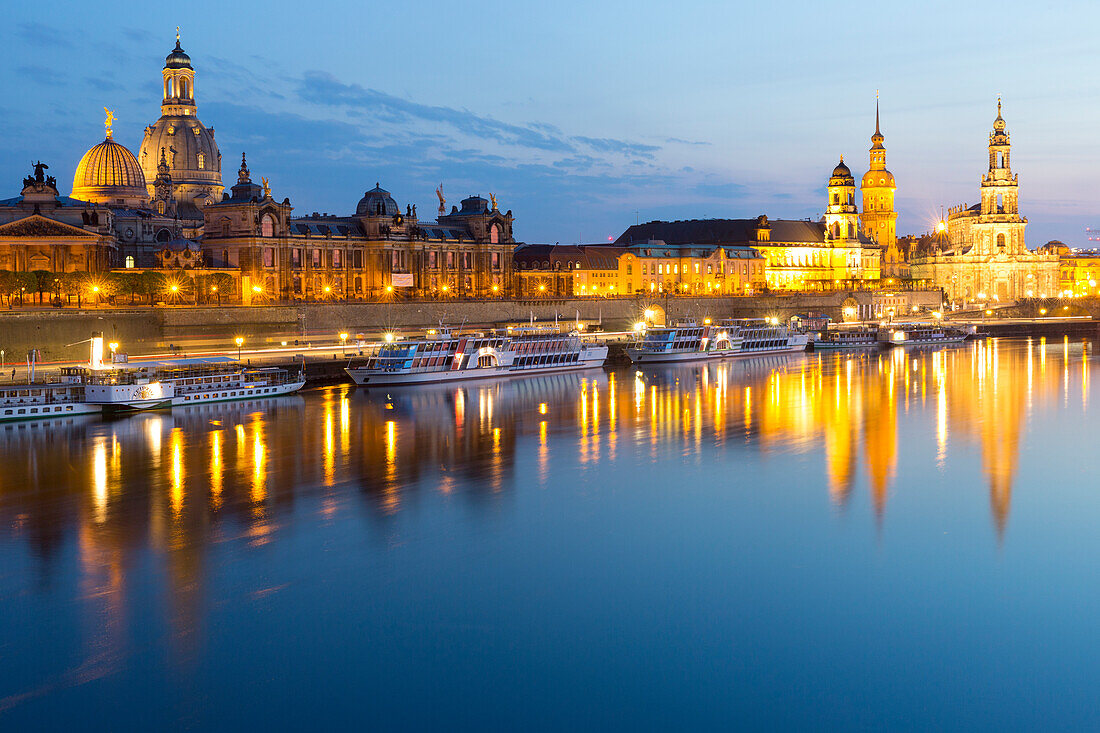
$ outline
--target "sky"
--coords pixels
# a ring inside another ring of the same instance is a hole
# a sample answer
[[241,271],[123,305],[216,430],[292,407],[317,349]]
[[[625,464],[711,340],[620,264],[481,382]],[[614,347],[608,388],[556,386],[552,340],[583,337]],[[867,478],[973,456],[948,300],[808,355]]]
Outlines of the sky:
[[145,128],[159,117],[162,66],[181,25],[182,45],[195,65],[198,117],[216,132],[226,185],[233,184],[241,152],[246,150],[253,178],[267,177],[277,198],[289,197],[298,216],[316,211],[348,215],[376,181],[425,218],[436,211],[435,187],[442,182],[449,206],[470,194],[493,195],[515,216],[514,237],[527,242],[595,243],[613,238],[636,221],[723,217],[819,218],[825,206],[825,182],[841,154],[857,178],[865,171],[878,89],[889,169],[896,175],[899,235],[929,232],[943,207],[977,201],[998,94],[1003,96],[1029,247],[1057,238],[1073,246],[1088,246],[1085,227],[1100,228],[1095,169],[1099,161],[1100,5],[1090,2],[748,2],[684,0],[677,2],[353,2],[269,2],[257,3],[18,3],[6,9],[0,35],[4,93],[0,97],[0,197],[16,196],[33,160],[42,159],[67,193],[80,155],[103,138],[103,107],[116,109],[115,138],[136,153]]

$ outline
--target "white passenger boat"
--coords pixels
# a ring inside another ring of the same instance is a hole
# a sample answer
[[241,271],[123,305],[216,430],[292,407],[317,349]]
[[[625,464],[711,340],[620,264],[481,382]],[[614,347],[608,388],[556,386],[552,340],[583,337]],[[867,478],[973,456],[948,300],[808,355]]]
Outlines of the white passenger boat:
[[741,339],[740,356],[770,353],[798,352],[805,351],[809,342],[809,335],[794,330],[775,321],[761,319],[728,319],[720,323],[736,333]]
[[577,332],[563,333],[556,328],[542,327],[523,327],[489,333],[457,335],[445,328],[431,331],[421,340],[397,340],[377,346],[364,366],[346,368],[346,372],[356,384],[361,386],[422,384],[486,378],[520,376],[600,367],[606,361],[608,346],[583,341]]
[[940,345],[960,343],[967,339],[973,333],[958,328],[928,323],[903,323],[881,328],[879,332],[879,340],[887,344],[898,346],[915,346]]
[[215,357],[168,360],[142,365],[132,372],[133,377],[162,385],[170,397],[170,404],[174,406],[242,400],[290,394],[301,390],[306,382],[301,369],[290,370],[276,367],[248,367],[230,357]]
[[884,344],[879,339],[879,331],[877,326],[856,325],[858,326],[841,326],[824,330],[819,335],[812,343],[812,347],[815,351],[820,350],[841,350],[874,349],[882,348]]
[[726,326],[698,325],[695,321],[687,320],[672,326],[647,328],[633,347],[626,348],[628,357],[635,363],[687,362],[727,358],[741,354],[742,339],[736,330]]
[[101,412],[101,406],[97,404],[89,404],[85,398],[85,385],[80,378],[63,378],[54,377],[50,381],[17,383],[0,386],[0,422],[6,421],[35,419],[66,416],[97,414]]

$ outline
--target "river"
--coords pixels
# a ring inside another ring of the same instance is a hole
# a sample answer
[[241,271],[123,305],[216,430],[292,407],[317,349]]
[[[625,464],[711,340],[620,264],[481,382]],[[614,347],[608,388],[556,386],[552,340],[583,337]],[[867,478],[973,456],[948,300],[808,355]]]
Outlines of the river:
[[1100,670],[1097,567],[1100,470],[1090,342],[990,340],[949,349],[765,357],[707,365],[612,369],[494,382],[371,391],[335,386],[283,398],[187,408],[122,418],[0,424],[0,729],[278,729],[481,730],[811,728],[1096,728],[1100,722],[1092,688]]

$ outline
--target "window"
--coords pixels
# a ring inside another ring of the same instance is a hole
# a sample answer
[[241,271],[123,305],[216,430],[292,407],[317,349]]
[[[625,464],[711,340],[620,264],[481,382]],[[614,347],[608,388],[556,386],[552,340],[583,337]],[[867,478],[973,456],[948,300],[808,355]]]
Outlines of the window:
[[363,254],[362,250],[353,250],[353,267],[358,269],[362,268],[363,264]]
[[311,259],[313,268],[319,268],[321,265],[321,250],[315,248],[311,250]]
[[471,252],[462,252],[462,269],[470,269],[471,265]]
[[500,264],[501,260],[500,257],[500,253],[494,252],[491,255],[491,269],[496,270],[500,269]]
[[300,267],[302,262],[302,252],[300,248],[293,248],[291,251],[292,266],[296,267]]
[[205,157],[203,153],[199,152],[197,156],[197,161],[198,169],[201,170],[205,169]]
[[266,247],[263,250],[263,267],[274,267],[275,262],[275,258],[274,254],[275,252],[274,248]]
[[1002,233],[997,235],[996,241],[998,249],[1003,250],[1006,246],[1006,239],[1005,234]]
[[269,214],[265,214],[261,220],[261,236],[266,237],[270,237],[274,236],[274,227],[275,221],[273,216]]
[[230,266],[230,258],[229,251],[226,249],[222,251],[222,258],[224,266]]
[[454,268],[454,252],[448,250],[446,260],[446,268]]
[[343,267],[343,251],[340,249],[333,250],[332,260],[333,258],[333,267],[338,268]]
[[125,268],[131,269],[135,267],[135,258],[132,256],[127,256],[125,259]]

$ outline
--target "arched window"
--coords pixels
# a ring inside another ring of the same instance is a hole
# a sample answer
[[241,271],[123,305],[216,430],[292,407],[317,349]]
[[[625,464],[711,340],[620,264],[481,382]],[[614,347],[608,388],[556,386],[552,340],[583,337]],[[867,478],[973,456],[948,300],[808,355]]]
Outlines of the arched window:
[[131,269],[135,267],[135,258],[132,256],[127,256],[125,259],[125,268]]
[[274,236],[274,227],[275,221],[273,216],[269,214],[265,214],[261,220],[261,236],[266,237],[270,237]]
[[1006,246],[1006,239],[1005,234],[1002,233],[997,235],[997,239],[996,240],[998,249],[1004,249]]
[[222,254],[223,265],[227,267],[230,265],[229,253],[229,249],[223,249]]
[[180,94],[181,98],[189,98],[188,88],[188,84],[186,78],[180,78]]
[[205,167],[205,157],[203,153],[199,152],[197,156],[198,169],[202,171]]
[[499,228],[497,224],[493,224],[490,229],[490,244],[499,244]]

